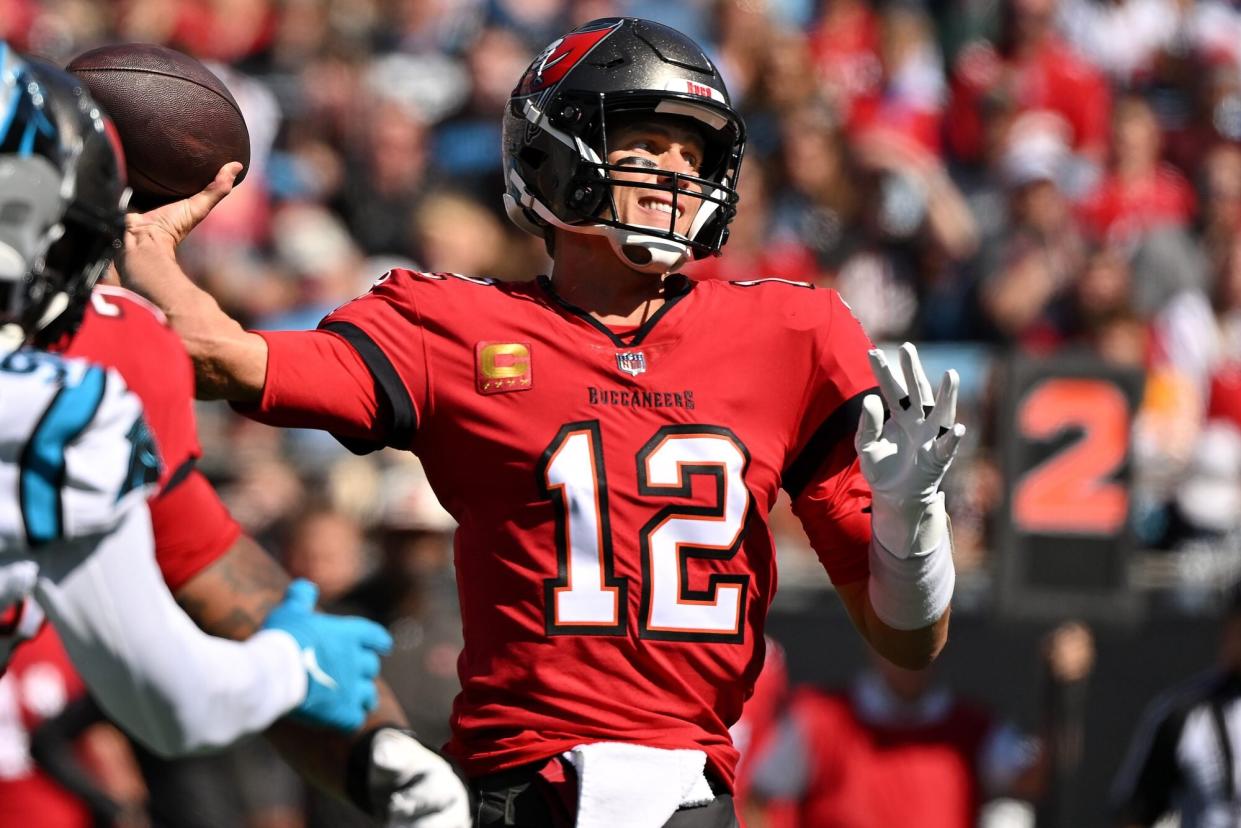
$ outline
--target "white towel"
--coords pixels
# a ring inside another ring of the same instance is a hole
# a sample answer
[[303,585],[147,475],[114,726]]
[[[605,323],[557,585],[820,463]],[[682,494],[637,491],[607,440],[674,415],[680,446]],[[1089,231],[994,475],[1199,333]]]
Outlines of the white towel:
[[582,744],[565,753],[577,772],[579,793],[576,826],[580,828],[661,828],[679,808],[705,805],[715,798],[704,773],[706,754],[698,750],[683,749],[669,750],[640,745],[611,742]]

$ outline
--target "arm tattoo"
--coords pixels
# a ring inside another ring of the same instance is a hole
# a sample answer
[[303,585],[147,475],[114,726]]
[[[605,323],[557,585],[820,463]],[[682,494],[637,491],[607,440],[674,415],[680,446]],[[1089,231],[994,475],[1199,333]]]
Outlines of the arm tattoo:
[[198,626],[208,633],[242,641],[258,630],[268,614],[282,599],[290,579],[278,563],[252,539],[243,534],[224,555],[185,584],[176,594],[177,600]]

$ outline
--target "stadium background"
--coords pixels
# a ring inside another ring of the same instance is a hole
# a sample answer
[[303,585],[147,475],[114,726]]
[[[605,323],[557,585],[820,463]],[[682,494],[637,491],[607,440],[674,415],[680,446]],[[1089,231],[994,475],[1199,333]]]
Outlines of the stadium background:
[[[233,316],[258,329],[306,328],[393,265],[522,279],[547,267],[542,245],[507,224],[499,200],[499,112],[517,76],[534,55],[565,28],[596,17],[629,14],[660,20],[697,38],[719,64],[750,129],[739,215],[724,256],[689,268],[697,278],[789,277],[839,288],[877,342],[919,342],[932,376],[950,365],[962,372],[967,444],[948,482],[959,576],[951,642],[940,669],[957,688],[1036,732],[1042,701],[1041,637],[1058,621],[1081,617],[1096,634],[1097,657],[1086,703],[1085,760],[1065,793],[1061,825],[1103,825],[1106,790],[1141,709],[1157,691],[1211,662],[1222,595],[1241,570],[1241,11],[1222,0],[679,0],[0,0],[0,35],[24,50],[60,61],[103,42],[148,41],[169,44],[207,60],[226,81],[247,116],[254,152],[249,178],[182,247],[184,264]],[[430,498],[415,462],[391,452],[355,459],[323,434],[273,431],[206,403],[199,410],[206,469],[241,522],[296,572],[320,580],[330,601],[392,563],[416,573],[409,594],[389,603],[389,618],[419,655],[391,679],[428,688],[406,696],[432,731],[451,689],[454,646],[445,518]],[[781,584],[770,632],[786,646],[792,679],[844,684],[862,661],[860,649],[795,521],[780,519]]]

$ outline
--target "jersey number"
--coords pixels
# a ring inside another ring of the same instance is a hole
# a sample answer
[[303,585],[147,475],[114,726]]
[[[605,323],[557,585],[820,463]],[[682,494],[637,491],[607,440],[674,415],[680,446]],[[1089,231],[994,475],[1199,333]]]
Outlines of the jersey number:
[[[692,499],[694,477],[707,477],[715,484],[713,505],[669,504],[655,513],[639,531],[641,574],[639,637],[658,640],[741,642],[749,575],[732,574],[692,575],[692,560],[733,558],[740,546],[750,510],[750,494],[742,479],[750,458],[742,442],[728,429],[698,424],[661,427],[636,456],[639,496],[657,498]],[[615,576],[608,492],[599,422],[594,420],[565,425],[544,453],[539,475],[543,491],[552,500],[557,518],[558,577],[545,581],[547,634],[624,635],[627,627],[629,579]]]

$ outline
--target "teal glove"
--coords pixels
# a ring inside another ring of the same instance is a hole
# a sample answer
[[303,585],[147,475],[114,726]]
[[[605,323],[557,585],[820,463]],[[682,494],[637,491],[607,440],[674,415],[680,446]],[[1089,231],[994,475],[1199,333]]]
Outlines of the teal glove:
[[390,635],[380,626],[363,618],[332,616],[316,612],[314,608],[318,593],[316,585],[306,579],[296,579],[289,585],[283,602],[272,610],[264,622],[263,629],[281,630],[292,636],[298,644],[307,674],[307,695],[292,713],[294,718],[307,723],[351,731],[360,728],[378,700],[375,679],[379,671],[380,657],[390,651],[393,643]]

